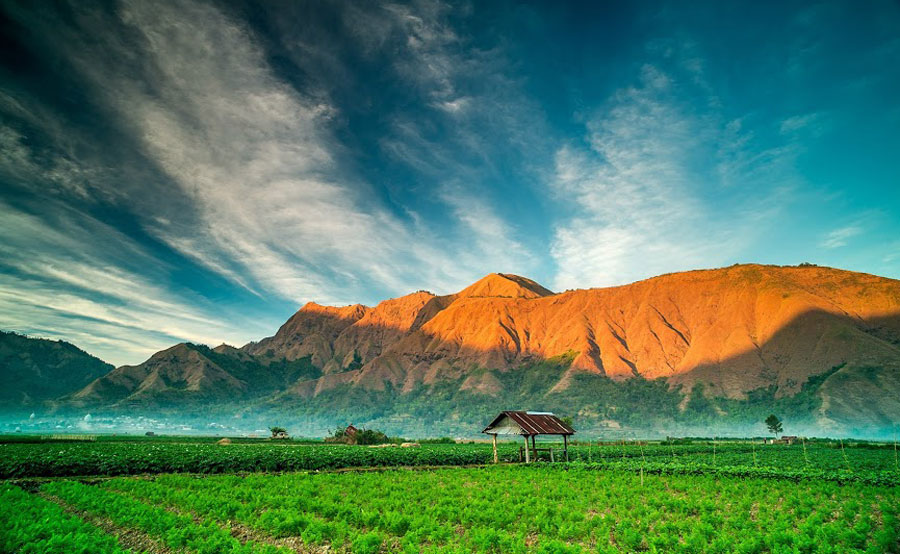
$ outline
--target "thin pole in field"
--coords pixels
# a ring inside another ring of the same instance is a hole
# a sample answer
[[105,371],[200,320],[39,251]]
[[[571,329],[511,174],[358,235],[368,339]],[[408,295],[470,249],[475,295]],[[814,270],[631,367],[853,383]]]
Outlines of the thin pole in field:
[[625,439],[623,434],[622,445],[622,456],[623,462],[626,458],[625,451]]
[[588,440],[589,451],[588,460],[590,464],[592,460],[592,441],[590,440]]
[[751,442],[751,443],[753,451],[753,461],[754,467],[757,467],[757,459],[755,445],[755,441]]
[[713,464],[715,468],[716,466],[716,442],[714,438],[712,443],[713,447]]
[[644,466],[645,460],[643,448],[641,443],[639,441],[639,445],[642,458],[642,462],[640,470],[641,483],[641,487],[643,487],[644,483]]
[[844,447],[842,439],[838,439],[840,440],[841,449],[844,460],[848,470],[849,471],[851,470],[848,458],[844,449]]
[[801,442],[802,442],[804,456],[805,460],[805,465],[807,469],[809,466],[809,461],[805,444],[805,440],[802,436],[801,438]]
[[895,468],[896,470],[900,470],[900,459],[898,459],[898,455],[897,436],[896,426],[895,425],[894,434],[894,441],[895,463]]

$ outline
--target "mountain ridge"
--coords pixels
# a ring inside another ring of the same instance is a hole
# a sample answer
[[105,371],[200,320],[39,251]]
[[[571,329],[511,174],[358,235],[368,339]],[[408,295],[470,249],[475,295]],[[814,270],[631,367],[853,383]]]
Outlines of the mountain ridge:
[[[368,306],[357,304],[335,308],[307,302],[271,336],[238,348],[223,345],[211,350],[181,349],[176,357],[158,353],[139,366],[123,366],[64,399],[63,405],[129,406],[250,401],[264,409],[302,409],[319,416],[346,402],[346,414],[363,405],[384,417],[414,401],[421,406],[429,396],[457,409],[472,401],[484,406],[505,402],[541,403],[578,397],[571,409],[600,421],[626,417],[605,399],[584,396],[590,389],[609,393],[643,387],[670,411],[712,402],[711,413],[737,414],[761,398],[773,405],[807,397],[809,419],[831,427],[857,420],[888,426],[900,416],[900,280],[816,266],[775,266],[750,264],[667,274],[620,286],[552,292],[526,277],[492,273],[454,294],[440,296],[421,291]],[[648,408],[631,402],[627,409],[642,413]]]

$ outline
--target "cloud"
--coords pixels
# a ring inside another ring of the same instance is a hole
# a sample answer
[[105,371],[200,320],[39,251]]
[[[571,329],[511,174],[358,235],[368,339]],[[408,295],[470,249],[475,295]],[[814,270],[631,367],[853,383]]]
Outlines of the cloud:
[[785,118],[781,122],[779,128],[780,132],[784,135],[789,135],[801,131],[805,131],[813,136],[819,136],[825,131],[826,117],[824,113],[809,113],[807,114],[797,115]]
[[[423,275],[458,287],[483,271],[470,266],[459,270],[432,269],[452,265],[438,246],[439,236],[416,227],[410,211],[385,206],[367,181],[356,174],[333,130],[340,109],[320,90],[310,96],[280,79],[268,64],[266,55],[251,31],[215,7],[200,2],[162,3],[122,2],[119,40],[109,40],[101,51],[88,46],[72,49],[73,61],[117,115],[123,128],[132,129],[145,155],[176,188],[171,201],[139,208],[149,212],[142,223],[148,232],[171,247],[258,296],[273,293],[298,303],[314,298],[327,304],[359,301],[360,290],[400,292],[420,287]],[[437,4],[421,3],[422,14],[401,6],[387,6],[383,14],[407,33],[407,47],[416,54],[416,72],[398,62],[398,68],[429,82],[429,97],[460,112],[466,100],[445,95],[453,65],[443,54],[443,45],[456,39],[448,27],[436,25],[430,17],[442,12]],[[97,33],[112,34],[105,19]],[[460,230],[472,229],[465,221],[459,220]],[[128,60],[127,66],[102,60]],[[204,20],[201,30],[189,22]]]
[[[177,276],[196,264],[210,273],[206,281],[224,280],[264,302],[278,296],[295,305],[312,299],[333,304],[375,300],[426,287],[443,293],[456,291],[489,271],[527,269],[534,260],[510,223],[474,189],[480,182],[474,179],[466,187],[440,182],[428,206],[449,222],[439,228],[400,197],[386,202],[381,190],[357,171],[353,156],[337,136],[344,114],[321,81],[331,68],[312,76],[308,88],[285,80],[271,65],[259,37],[225,10],[204,2],[161,2],[154,4],[124,0],[112,12],[93,6],[72,6],[70,18],[19,10],[13,15],[38,38],[68,79],[84,86],[85,108],[107,119],[83,126],[34,95],[3,89],[0,108],[13,124],[0,126],[0,176],[32,195],[26,203],[2,204],[5,273],[0,284],[0,326],[69,340],[114,362],[132,362],[175,341],[238,343],[270,334],[281,320],[258,317],[262,310],[212,303],[206,296],[223,298],[236,293],[219,284],[185,284]],[[373,26],[351,37],[370,49],[384,47],[399,36],[411,56],[398,56],[392,69],[420,88],[423,107],[439,117],[457,118],[451,148],[436,148],[415,119],[397,119],[396,150],[421,159],[422,177],[450,170],[460,183],[485,172],[486,138],[478,129],[478,110],[492,110],[501,127],[514,134],[512,107],[500,109],[505,97],[469,95],[459,80],[473,67],[490,74],[496,67],[486,53],[459,54],[457,36],[443,20],[448,7],[424,1],[413,6],[385,5],[367,9],[381,14]],[[57,200],[39,205],[46,190],[59,191]]]
[[666,272],[727,263],[759,234],[759,229],[779,211],[793,180],[791,147],[758,148],[753,135],[742,130],[740,120],[728,120],[719,115],[719,101],[702,101],[709,86],[699,82],[695,61],[682,74],[662,71],[658,66],[643,65],[636,85],[620,89],[587,121],[586,147],[571,143],[558,148],[550,187],[559,202],[571,208],[571,217],[556,227],[550,251],[559,268],[554,283],[556,289],[620,284]]
[[820,245],[824,248],[831,249],[839,248],[847,245],[850,239],[864,232],[861,226],[855,224],[835,229],[826,234]]
[[[141,246],[104,223],[51,201],[43,206],[45,215],[39,217],[0,202],[0,323],[0,327],[46,336],[64,338],[113,363],[137,362],[166,344],[186,340],[208,344],[227,342],[241,344],[256,336],[265,328],[251,317],[237,318],[227,310],[191,293],[174,293],[165,287],[173,268],[161,264]],[[45,218],[49,216],[53,218],[52,227]]]

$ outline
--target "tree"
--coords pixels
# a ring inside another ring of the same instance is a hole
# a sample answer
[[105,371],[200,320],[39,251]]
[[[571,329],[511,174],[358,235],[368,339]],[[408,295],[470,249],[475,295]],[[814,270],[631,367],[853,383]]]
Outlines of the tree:
[[771,433],[776,436],[783,431],[782,421],[774,414],[770,414],[765,420],[765,423]]
[[277,426],[273,426],[269,428],[272,438],[274,438],[280,433],[287,433],[287,429],[283,427]]

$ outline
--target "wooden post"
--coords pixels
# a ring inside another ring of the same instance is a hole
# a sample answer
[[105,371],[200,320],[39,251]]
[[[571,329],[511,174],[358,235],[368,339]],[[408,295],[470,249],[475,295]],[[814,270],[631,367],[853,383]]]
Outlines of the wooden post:
[[551,462],[555,462],[554,458],[553,449],[552,447],[549,448],[550,460]]
[[495,464],[498,463],[497,439],[497,435],[495,433],[493,436],[493,461]]
[[532,435],[532,442],[533,456],[536,462],[538,458],[538,456],[536,448],[536,443],[535,438],[536,440],[536,435]]
[[569,460],[567,445],[567,435],[563,435],[564,441],[564,449],[565,459],[567,463]]
[[528,441],[528,436],[526,435],[524,436],[525,442],[525,461],[526,463],[530,463],[530,455]]

